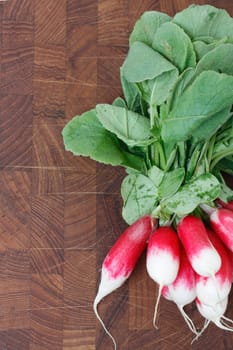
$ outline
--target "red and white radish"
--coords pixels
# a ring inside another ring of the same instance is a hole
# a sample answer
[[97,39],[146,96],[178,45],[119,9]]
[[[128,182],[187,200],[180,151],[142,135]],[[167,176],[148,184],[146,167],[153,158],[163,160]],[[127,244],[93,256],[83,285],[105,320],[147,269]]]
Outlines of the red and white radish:
[[181,247],[180,252],[180,265],[178,273],[176,278],[173,283],[166,286],[167,290],[165,289],[162,290],[163,295],[166,299],[170,298],[177,306],[181,313],[185,321],[190,329],[193,333],[197,334],[197,331],[192,321],[184,311],[184,307],[195,300],[196,296],[196,274],[191,265],[187,257],[183,247]]
[[97,307],[100,301],[106,296],[121,286],[128,278],[132,272],[139,258],[145,249],[153,227],[153,220],[148,214],[135,222],[125,230],[110,250],[104,260],[102,267],[100,284],[99,285],[98,292],[94,301],[93,308],[96,316],[102,325],[105,331],[113,341],[116,350],[116,343],[114,338],[106,328],[98,313]]
[[212,211],[210,215],[210,222],[212,227],[227,247],[233,252],[233,211],[232,211],[228,209],[220,208]]
[[232,270],[230,258],[226,249],[216,234],[209,230],[207,230],[209,239],[217,251],[221,258],[221,266],[217,273],[213,276],[207,277],[197,275],[196,280],[196,287],[197,297],[200,301],[202,303],[206,305],[214,305],[223,300],[229,295],[231,287],[232,279]]
[[177,227],[179,237],[183,245],[186,252],[188,258],[192,266],[196,273],[202,276],[212,276],[220,269],[221,263],[221,259],[218,253],[210,241],[208,237],[206,229],[201,219],[197,217],[192,215],[188,215],[182,219],[179,223]]
[[170,227],[165,226],[159,228],[155,230],[151,236],[148,244],[147,253],[146,263],[147,271],[149,275],[155,282],[159,284],[159,291],[155,307],[153,322],[153,325],[156,327],[155,323],[156,319],[159,302],[161,296],[162,288],[167,285],[173,282],[176,278],[178,273],[180,262],[180,252],[179,241],[176,232]]

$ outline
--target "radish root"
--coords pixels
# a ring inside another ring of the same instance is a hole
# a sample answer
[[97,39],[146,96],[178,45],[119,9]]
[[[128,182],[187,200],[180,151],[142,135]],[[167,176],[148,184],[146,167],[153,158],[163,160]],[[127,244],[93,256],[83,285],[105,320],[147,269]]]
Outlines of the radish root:
[[229,323],[233,323],[233,320],[225,316],[222,316],[222,319],[229,322]]
[[191,345],[195,342],[194,341],[198,340],[198,339],[203,333],[209,325],[210,324],[210,320],[205,319],[204,325],[201,330],[201,331],[197,333],[196,337],[192,340]]
[[233,332],[233,327],[230,326],[221,319],[223,318],[220,318],[214,322],[215,324],[215,325],[224,330]]
[[163,286],[161,284],[159,287],[158,294],[155,306],[153,320],[153,325],[155,329],[158,329],[158,326],[156,324],[156,320],[158,311],[159,303],[161,298],[162,290]]
[[186,323],[189,328],[194,334],[198,335],[198,331],[197,331],[195,326],[193,322],[190,318],[186,313],[183,308],[183,306],[178,306],[179,310],[180,310],[181,314],[183,317]]
[[117,345],[115,339],[106,327],[104,323],[99,314],[98,310],[98,306],[99,302],[103,299],[99,297],[97,293],[97,295],[94,301],[93,305],[93,309],[96,316],[98,320],[102,326],[105,332],[110,338],[112,341],[114,346],[114,350],[117,350]]

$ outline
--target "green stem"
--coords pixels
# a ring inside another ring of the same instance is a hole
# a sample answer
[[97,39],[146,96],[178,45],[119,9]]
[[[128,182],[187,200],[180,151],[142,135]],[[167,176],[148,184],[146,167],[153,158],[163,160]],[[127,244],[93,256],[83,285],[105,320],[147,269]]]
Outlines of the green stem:
[[217,134],[213,135],[209,142],[207,154],[207,160],[210,168],[210,166],[213,154],[215,144],[216,140],[216,135]]
[[177,156],[177,145],[172,151],[170,154],[166,164],[166,169],[165,169],[166,171],[170,170]]
[[[153,108],[152,103],[152,101],[151,100],[150,107],[150,128],[152,129],[156,127],[157,128],[159,127],[158,122],[159,119],[157,107]],[[154,165],[159,165],[159,155],[156,149],[155,144],[151,144],[150,147],[150,156],[151,164]]]
[[163,170],[167,169],[166,168],[166,160],[163,148],[161,143],[160,142],[156,142],[157,148],[158,148],[159,158],[160,168]]
[[191,157],[188,162],[186,174],[186,180],[189,180],[192,176],[196,167],[198,160],[200,156],[200,145],[197,145],[195,149],[194,149]]
[[179,163],[180,167],[184,167],[185,166],[185,162],[186,154],[185,149],[186,145],[185,147],[185,142],[179,142],[178,145],[178,155]]
[[198,159],[197,160],[195,168],[193,173],[194,175],[198,174],[199,170],[200,165],[201,166],[204,166],[205,171],[206,173],[208,168],[209,170],[209,164],[207,167],[206,160],[207,162],[206,153],[208,152],[208,148],[209,142],[205,142],[202,148]]
[[210,170],[212,170],[221,159],[231,155],[233,154],[233,147],[231,147],[226,150],[222,151],[218,153],[217,154],[213,159],[210,166]]
[[154,154],[154,164],[159,167],[159,152],[157,146],[157,142],[156,142],[151,146],[153,146]]

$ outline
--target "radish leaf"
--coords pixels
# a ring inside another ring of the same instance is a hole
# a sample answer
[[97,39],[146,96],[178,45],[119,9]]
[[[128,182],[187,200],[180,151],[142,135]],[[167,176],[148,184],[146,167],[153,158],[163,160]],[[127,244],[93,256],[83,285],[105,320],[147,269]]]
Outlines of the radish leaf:
[[209,173],[205,173],[197,177],[188,183],[183,186],[172,196],[164,200],[161,205],[165,210],[176,214],[181,217],[190,213],[194,211],[196,207],[202,204],[206,203],[210,203],[218,197],[220,193],[221,187],[219,182],[215,176]]
[[[174,105],[167,118],[163,120],[162,129],[162,136],[165,142],[172,141],[176,142],[188,140],[186,139],[191,138],[198,140],[208,140],[216,130],[216,124],[220,127],[230,117],[229,112],[230,107],[233,102],[233,77],[212,71],[204,71],[194,80],[193,84],[187,87]],[[206,122],[208,127],[203,130],[202,127],[206,125]]]
[[67,123],[62,132],[65,148],[66,150],[71,152],[76,155],[87,156],[95,160],[106,164],[117,165],[121,165],[139,170],[142,170],[143,166],[143,159],[123,150],[120,146],[116,137],[104,128],[98,120],[96,116],[95,110],[91,110],[79,116],[74,117],[71,121]]
[[158,190],[158,194],[160,198],[165,198],[171,196],[177,192],[181,185],[184,179],[185,175],[185,169],[183,168],[178,168],[169,172],[165,172],[161,183],[160,184]]
[[172,18],[167,15],[163,13],[155,11],[146,11],[140,18],[136,23],[132,32],[130,36],[129,41],[130,47],[135,41],[139,41],[151,46],[154,38],[154,36],[158,28],[164,23],[170,20]]
[[233,36],[233,20],[230,16],[225,10],[216,8],[216,7],[209,5],[192,5],[180,12],[175,15],[172,21],[182,27],[189,36],[194,40],[200,40],[205,41],[206,36],[207,37],[215,39],[220,39],[226,37],[232,40]]
[[172,70],[176,70],[176,67],[172,64],[160,54],[148,46],[143,43],[139,42],[135,42],[131,47],[124,63],[122,67],[122,72],[127,81],[135,83],[140,82],[147,80],[153,79],[161,74]]
[[106,104],[100,104],[96,106],[97,117],[105,129],[110,131],[115,134],[120,139],[130,146],[134,146],[147,145],[154,141],[150,139],[151,134],[150,131],[150,123],[149,119],[145,117],[134,112],[128,110],[124,108]]
[[212,50],[204,56],[203,57],[198,63],[196,67],[196,69],[194,77],[201,73],[202,71],[206,70],[210,70],[219,72],[231,75],[233,75],[233,44],[223,44]]
[[158,192],[157,188],[153,182],[147,177],[141,174],[130,174],[123,180],[121,188],[121,194],[124,202],[122,214],[125,221],[129,224],[131,224],[139,218],[146,214],[150,214],[156,205],[158,201]]
[[165,57],[172,63],[182,72],[185,68],[190,67],[195,67],[196,61],[195,52],[192,43],[190,39],[184,31],[184,30],[174,23],[170,22],[166,22],[160,27],[155,34],[152,45],[152,48],[161,54]]

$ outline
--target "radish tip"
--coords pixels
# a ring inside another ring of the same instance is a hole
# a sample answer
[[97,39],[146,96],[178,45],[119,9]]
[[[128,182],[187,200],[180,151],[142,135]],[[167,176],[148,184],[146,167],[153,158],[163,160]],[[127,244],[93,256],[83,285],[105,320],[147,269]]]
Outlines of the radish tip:
[[160,284],[158,294],[155,306],[153,320],[153,327],[157,330],[160,328],[156,325],[156,321],[158,310],[159,302],[161,297],[162,291],[163,286],[161,285]]
[[104,323],[99,314],[98,310],[98,306],[99,302],[103,299],[101,298],[100,298],[99,294],[97,294],[93,304],[93,309],[96,316],[98,320],[103,328],[105,332],[110,338],[112,341],[114,346],[114,350],[117,350],[117,345],[115,339],[106,327]]

